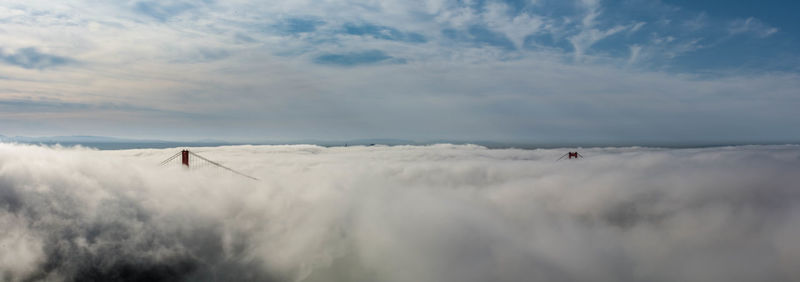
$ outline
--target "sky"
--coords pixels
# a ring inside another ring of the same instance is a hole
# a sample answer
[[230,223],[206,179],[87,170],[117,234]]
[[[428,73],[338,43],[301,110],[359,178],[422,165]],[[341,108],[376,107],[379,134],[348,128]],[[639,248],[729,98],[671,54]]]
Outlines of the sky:
[[181,169],[180,159],[165,167],[156,164],[176,153],[176,149],[96,150],[79,147],[41,146],[0,143],[0,262],[0,276],[7,281],[390,281],[798,281],[800,274],[800,189],[800,145],[714,147],[701,149],[597,148],[581,150],[584,159],[556,161],[564,149],[493,149],[472,145],[322,147],[310,145],[192,148],[198,154],[256,177],[259,182],[211,168]]
[[397,0],[193,1],[175,0],[153,1],[1,1],[0,6],[0,134],[10,136],[96,135],[135,138],[253,141],[310,139],[341,140],[364,138],[396,138],[410,140],[473,140],[554,143],[590,143],[795,142],[800,141],[800,75],[800,25],[792,13],[800,7],[796,1],[581,0],[569,1],[541,0]]

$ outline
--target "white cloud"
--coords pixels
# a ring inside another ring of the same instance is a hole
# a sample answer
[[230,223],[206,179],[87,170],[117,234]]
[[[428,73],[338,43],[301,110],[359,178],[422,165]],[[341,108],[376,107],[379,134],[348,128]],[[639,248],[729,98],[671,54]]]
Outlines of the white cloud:
[[770,26],[755,18],[751,17],[745,19],[740,19],[730,22],[728,30],[730,34],[734,35],[738,34],[749,33],[761,38],[765,38],[771,36],[779,31],[777,28]]
[[581,3],[585,11],[579,29],[579,33],[568,38],[574,49],[574,57],[576,62],[584,62],[584,56],[594,44],[608,37],[623,31],[641,28],[640,22],[630,25],[616,25],[605,29],[596,27],[598,24],[597,19],[601,16],[602,12],[600,1],[596,0],[582,0]]
[[554,161],[567,150],[491,150],[476,146],[379,147],[247,146],[196,148],[202,155],[262,179],[258,182],[208,169],[185,171],[176,166],[158,167],[158,162],[174,153],[174,149],[110,151],[0,144],[0,220],[5,228],[0,233],[0,248],[0,269],[12,282],[27,278],[56,280],[120,274],[123,270],[133,277],[173,280],[177,279],[344,281],[642,281],[712,281],[796,280],[800,275],[794,239],[799,235],[800,197],[795,188],[800,167],[800,149],[796,146],[771,146],[673,150],[634,148],[601,148],[580,150],[586,158],[578,161]]
[[615,26],[608,29],[599,29],[590,27],[586,27],[580,31],[580,33],[569,38],[569,40],[575,50],[574,54],[576,62],[582,62],[587,51],[596,43],[608,37],[630,28],[627,26]]
[[491,3],[487,4],[486,11],[483,15],[483,21],[487,24],[489,28],[499,31],[510,38],[517,48],[521,48],[526,37],[541,31],[548,20],[547,18],[526,13],[521,13],[512,17],[509,16],[511,7],[506,4],[500,3]]
[[640,30],[640,29],[646,25],[646,22],[637,22],[631,27],[630,32],[636,32]]
[[684,20],[682,24],[682,26],[686,28],[689,31],[693,32],[701,30],[709,25],[709,21],[708,17],[706,13],[699,13],[698,15],[690,19]]
[[632,65],[636,63],[640,55],[642,50],[642,46],[638,45],[631,45],[630,47],[629,45],[630,52],[630,56],[628,61],[628,65]]

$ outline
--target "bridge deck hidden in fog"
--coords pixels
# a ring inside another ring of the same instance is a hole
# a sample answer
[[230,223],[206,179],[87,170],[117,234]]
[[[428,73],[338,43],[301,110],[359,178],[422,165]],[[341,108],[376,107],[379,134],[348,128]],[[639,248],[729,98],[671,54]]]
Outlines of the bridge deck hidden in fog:
[[[211,167],[223,169],[241,176],[255,180],[259,180],[258,179],[233,169],[199,155],[198,154],[187,149],[184,149],[159,163],[163,166],[171,164],[180,157],[180,165],[187,168],[206,167]],[[561,156],[557,161],[559,161],[565,158],[574,159],[584,158],[585,157],[578,152],[568,152]]]
[[259,180],[256,178],[240,172],[214,161],[210,160],[191,151],[187,149],[184,149],[161,162],[160,165],[165,166],[174,163],[173,161],[177,160],[178,156],[180,156],[181,163],[180,164],[184,167],[188,168],[203,167],[213,167],[223,169],[241,176],[255,180]]

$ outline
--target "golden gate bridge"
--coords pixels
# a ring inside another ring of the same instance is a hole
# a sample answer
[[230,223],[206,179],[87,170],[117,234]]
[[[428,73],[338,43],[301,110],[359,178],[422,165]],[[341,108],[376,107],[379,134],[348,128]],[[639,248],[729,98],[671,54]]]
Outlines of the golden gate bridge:
[[576,152],[568,152],[561,156],[557,161],[559,161],[563,159],[564,157],[568,157],[568,159],[573,159],[584,158],[580,153]]
[[184,149],[179,152],[166,159],[159,164],[162,166],[168,165],[177,162],[175,162],[180,156],[180,165],[187,168],[201,168],[206,167],[219,168],[244,177],[255,180],[259,180],[256,178],[240,172],[214,161],[208,159],[198,154],[187,149]]

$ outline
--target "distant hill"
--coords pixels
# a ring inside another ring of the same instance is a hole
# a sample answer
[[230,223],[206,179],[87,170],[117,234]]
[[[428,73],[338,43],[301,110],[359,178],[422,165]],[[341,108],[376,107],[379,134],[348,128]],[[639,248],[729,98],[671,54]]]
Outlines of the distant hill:
[[157,140],[133,139],[127,139],[111,137],[97,136],[60,136],[38,137],[19,136],[7,137],[0,134],[0,140],[8,142],[31,143],[55,143],[59,142],[74,143],[169,143],[169,141]]
[[11,137],[0,135],[0,142],[11,142],[29,144],[37,144],[52,145],[59,144],[65,146],[73,146],[77,145],[105,150],[129,149],[150,148],[194,147],[220,146],[225,145],[231,145],[232,143],[221,141],[208,140],[184,142],[180,141],[171,141],[151,139],[132,139],[98,136],[59,136],[39,137],[17,136]]

